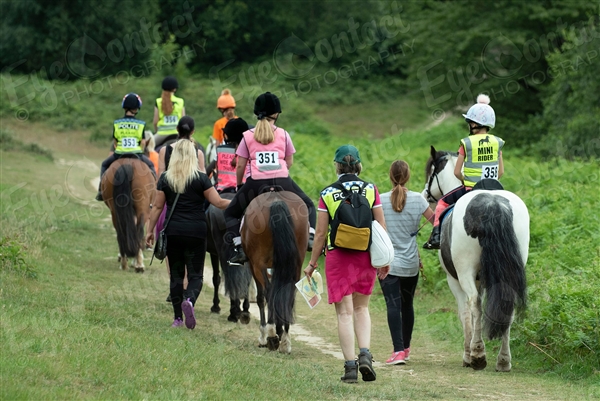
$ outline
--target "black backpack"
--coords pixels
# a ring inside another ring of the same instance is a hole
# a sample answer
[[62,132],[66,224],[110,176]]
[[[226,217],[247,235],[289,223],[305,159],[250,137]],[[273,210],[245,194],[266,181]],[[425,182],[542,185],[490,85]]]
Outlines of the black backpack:
[[[334,194],[334,201],[339,195],[341,202],[336,211],[330,224],[331,229],[330,234],[331,245],[337,248],[342,248],[363,251],[367,251],[371,244],[371,228],[373,217],[371,207],[367,198],[362,194],[369,183],[363,182],[362,185],[354,184],[350,190],[346,189],[342,183],[339,181],[330,186],[341,190],[341,193]],[[356,192],[352,191],[355,187],[359,190]]]

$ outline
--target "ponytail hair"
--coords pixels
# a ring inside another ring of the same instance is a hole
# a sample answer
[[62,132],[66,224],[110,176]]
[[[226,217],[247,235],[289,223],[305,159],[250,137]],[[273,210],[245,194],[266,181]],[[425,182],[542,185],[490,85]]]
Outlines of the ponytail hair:
[[404,160],[395,160],[390,167],[389,175],[393,188],[391,194],[391,204],[394,211],[401,212],[406,204],[406,192],[404,186],[410,179],[410,167]]
[[273,115],[268,117],[260,115],[255,128],[254,135],[254,139],[258,142],[264,145],[272,143],[275,139],[274,131],[271,126],[271,121],[275,121]]
[[191,135],[195,128],[195,123],[192,117],[188,116],[183,116],[179,121],[177,127],[178,134],[179,138],[185,138],[189,139]]
[[170,91],[163,90],[161,96],[162,102],[161,107],[163,114],[163,115],[168,116],[166,115],[171,115],[173,111],[173,103],[171,99],[172,93],[174,92]]

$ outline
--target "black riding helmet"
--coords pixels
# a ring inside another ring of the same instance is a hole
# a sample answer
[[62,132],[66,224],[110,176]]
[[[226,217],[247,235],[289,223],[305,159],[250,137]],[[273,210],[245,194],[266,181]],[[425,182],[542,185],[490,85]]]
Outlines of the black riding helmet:
[[254,107],[254,113],[258,118],[259,120],[276,113],[282,113],[281,109],[280,102],[277,96],[269,92],[266,92],[257,97]]
[[133,93],[129,93],[123,97],[122,106],[123,109],[133,110],[134,109],[141,109],[142,105],[142,101],[138,94]]
[[223,133],[227,135],[225,141],[228,144],[239,144],[243,137],[243,133],[249,129],[248,124],[241,118],[236,118],[228,121],[223,129]]
[[162,84],[162,89],[166,91],[171,91],[175,89],[178,89],[178,82],[176,78],[171,76],[168,76],[163,79]]

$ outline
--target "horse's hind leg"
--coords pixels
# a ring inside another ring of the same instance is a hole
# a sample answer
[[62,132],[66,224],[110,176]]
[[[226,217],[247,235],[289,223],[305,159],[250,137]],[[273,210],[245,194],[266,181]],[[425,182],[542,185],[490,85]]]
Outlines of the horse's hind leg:
[[212,269],[213,267],[213,275],[212,280],[214,292],[213,299],[213,304],[211,308],[211,313],[219,314],[221,309],[219,305],[220,303],[219,295],[219,291],[221,280],[220,272],[219,267],[219,258],[218,254],[210,254]]
[[269,304],[268,319],[266,328],[267,334],[267,347],[270,351],[274,351],[278,350],[280,343],[280,338],[278,332],[281,332],[281,327],[276,327],[274,323],[274,317],[273,308],[271,304]]
[[230,302],[230,313],[228,317],[227,316],[227,320],[234,323],[238,321],[240,317],[241,314],[240,301],[239,299],[231,299]]
[[471,321],[473,333],[470,346],[471,354],[471,367],[475,370],[483,370],[487,365],[485,347],[482,336],[482,325],[481,316],[482,312],[481,305],[481,299],[477,291],[477,288],[474,279],[470,277],[459,277],[462,286],[467,296],[467,304],[471,312]]
[[250,303],[248,298],[245,298],[243,302],[243,310],[240,316],[240,322],[243,324],[249,324],[250,321],[249,304]]
[[143,273],[145,268],[144,264],[143,247],[140,247],[138,254],[135,259],[135,269],[136,273]]
[[463,328],[464,338],[463,367],[471,367],[471,356],[470,347],[472,336],[472,327],[471,312],[467,305],[467,298],[465,293],[462,289],[459,282],[448,274],[447,279],[450,288],[456,299],[458,308],[458,314]]
[[285,326],[282,334],[281,335],[281,341],[279,347],[279,352],[281,353],[285,353],[290,354],[291,352],[291,338],[289,334],[289,324],[285,324]]
[[121,266],[121,270],[126,271],[124,270],[128,270],[128,265],[129,261],[127,257],[122,255],[119,252],[118,261],[120,262]]
[[512,366],[511,363],[511,354],[509,342],[510,342],[510,326],[502,336],[502,341],[499,353],[497,358],[496,371],[503,372],[510,372]]
[[264,309],[265,307],[265,290],[261,286],[257,284],[257,305],[259,309],[260,319],[260,334],[258,339],[259,343],[259,347],[267,347],[267,333],[265,313]]

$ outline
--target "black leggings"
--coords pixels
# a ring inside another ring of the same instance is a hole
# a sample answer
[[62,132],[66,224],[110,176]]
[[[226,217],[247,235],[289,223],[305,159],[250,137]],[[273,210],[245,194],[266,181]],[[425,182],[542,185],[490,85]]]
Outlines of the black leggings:
[[[175,318],[182,318],[182,313],[181,304],[185,299],[189,298],[194,305],[202,289],[203,281],[204,264],[206,251],[206,239],[196,237],[172,235],[167,235],[167,253],[170,269],[170,294]],[[186,270],[187,265],[188,283],[186,294],[184,294],[183,284]]]
[[313,202],[290,177],[269,179],[265,180],[255,180],[248,176],[245,184],[239,189],[231,202],[224,212],[227,228],[227,233],[231,236],[236,237],[240,235],[240,220],[245,210],[253,199],[261,194],[262,190],[271,186],[280,186],[283,190],[292,192],[298,195],[304,202],[308,209],[310,227],[315,228],[316,222],[316,209]]
[[387,308],[387,316],[388,324],[394,348],[394,352],[402,351],[410,346],[414,324],[414,315],[413,300],[419,276],[418,274],[412,277],[403,277],[388,275],[384,280],[380,280],[380,284],[384,295]]

